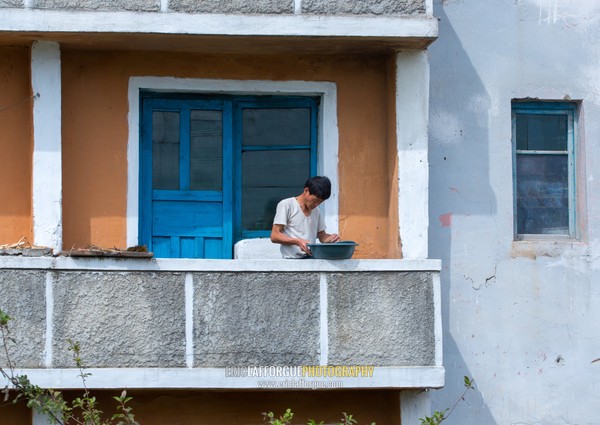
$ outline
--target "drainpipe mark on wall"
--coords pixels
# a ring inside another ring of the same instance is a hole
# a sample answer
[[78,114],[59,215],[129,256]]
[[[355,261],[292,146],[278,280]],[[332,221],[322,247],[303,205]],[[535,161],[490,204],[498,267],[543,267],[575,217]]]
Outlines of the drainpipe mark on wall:
[[441,223],[441,227],[449,227],[451,226],[452,218],[452,213],[447,213],[439,216],[439,220]]
[[[558,0],[539,0],[539,26],[544,22],[548,24],[557,22],[558,12],[557,13],[558,5]],[[546,4],[548,5],[547,10],[547,16],[544,18],[542,18],[543,14],[543,9]]]

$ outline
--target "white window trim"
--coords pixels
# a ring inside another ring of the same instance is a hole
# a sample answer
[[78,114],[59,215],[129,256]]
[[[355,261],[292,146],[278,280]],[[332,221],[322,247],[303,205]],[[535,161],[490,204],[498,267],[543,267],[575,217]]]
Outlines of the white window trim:
[[204,79],[185,79],[170,77],[137,76],[129,78],[128,99],[129,106],[128,123],[129,128],[127,153],[128,167],[127,200],[127,247],[139,244],[139,155],[140,133],[140,90],[152,90],[170,92],[216,94],[221,93],[244,95],[274,95],[279,94],[321,96],[321,103],[319,117],[318,174],[328,176],[332,184],[331,198],[320,207],[325,216],[325,221],[328,231],[337,233],[339,212],[338,147],[337,100],[337,88],[333,82],[288,81],[284,82],[260,80],[226,80]]

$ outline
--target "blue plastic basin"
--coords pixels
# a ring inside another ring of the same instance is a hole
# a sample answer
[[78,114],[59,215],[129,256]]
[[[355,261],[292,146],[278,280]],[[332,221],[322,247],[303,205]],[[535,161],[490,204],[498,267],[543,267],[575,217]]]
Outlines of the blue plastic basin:
[[319,259],[350,259],[354,253],[355,247],[359,245],[353,241],[342,241],[334,243],[327,243],[307,244],[312,253],[312,258]]

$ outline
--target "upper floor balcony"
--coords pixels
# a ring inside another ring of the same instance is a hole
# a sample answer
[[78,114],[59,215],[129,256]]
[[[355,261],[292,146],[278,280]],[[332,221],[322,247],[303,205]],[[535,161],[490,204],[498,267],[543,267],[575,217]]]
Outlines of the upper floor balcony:
[[[18,343],[9,347],[16,367],[41,386],[57,388],[79,388],[80,381],[68,348],[68,339],[80,340],[85,364],[92,374],[88,381],[91,388],[162,388],[259,389],[268,380],[284,387],[294,381],[308,388],[326,379],[341,382],[344,388],[410,388],[443,386],[439,273],[441,264],[436,260],[232,260],[132,259],[54,257],[32,258],[5,256],[0,258],[0,307],[14,318],[12,335]],[[334,366],[373,366],[372,372],[354,377]],[[305,367],[330,365],[329,373],[338,373],[336,378],[317,375],[324,370]],[[297,376],[281,371],[299,367],[306,375]],[[239,370],[259,367],[247,374]]]

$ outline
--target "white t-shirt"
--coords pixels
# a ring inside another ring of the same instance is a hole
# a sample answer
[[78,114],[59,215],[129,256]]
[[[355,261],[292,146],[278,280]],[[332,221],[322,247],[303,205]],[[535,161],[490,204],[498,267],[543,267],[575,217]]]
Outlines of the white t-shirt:
[[[294,196],[283,200],[278,203],[273,224],[284,225],[283,233],[293,238],[299,238],[308,240],[312,243],[316,243],[317,233],[326,229],[323,218],[318,208],[313,209],[308,217],[304,214],[299,203]],[[284,258],[302,258],[308,256],[296,245],[285,245],[281,244],[280,250]]]

